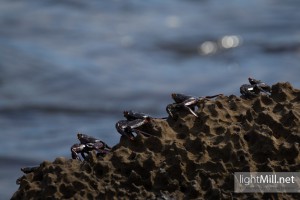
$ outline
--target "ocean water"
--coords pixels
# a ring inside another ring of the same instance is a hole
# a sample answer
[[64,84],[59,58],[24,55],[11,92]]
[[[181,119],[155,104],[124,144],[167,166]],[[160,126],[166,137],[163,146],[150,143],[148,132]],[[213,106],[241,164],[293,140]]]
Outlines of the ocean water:
[[251,76],[264,81],[270,85],[280,81],[289,81],[295,88],[300,88],[300,22],[299,1],[293,0],[282,1],[278,0],[263,1],[259,0],[247,1],[230,0],[225,2],[220,0],[186,0],[146,1],[128,0],[100,1],[92,0],[88,1],[72,0],[61,1],[55,0],[38,1],[2,0],[0,4],[0,143],[2,149],[0,153],[0,199],[9,199],[18,187],[15,182],[22,174],[20,167],[37,165],[46,160],[52,161],[59,156],[70,157],[70,146],[77,142],[76,133],[81,132],[97,137],[112,146],[118,143],[120,136],[115,129],[115,123],[122,118],[123,110],[141,111],[155,117],[166,117],[165,105],[172,102],[170,94],[176,92],[198,96],[214,95],[219,93],[239,95],[239,86],[247,82],[247,78]]

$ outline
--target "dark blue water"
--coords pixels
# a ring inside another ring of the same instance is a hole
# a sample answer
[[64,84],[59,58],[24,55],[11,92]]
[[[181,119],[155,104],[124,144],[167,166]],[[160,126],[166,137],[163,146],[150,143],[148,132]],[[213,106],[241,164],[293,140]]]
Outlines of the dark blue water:
[[76,142],[76,132],[83,132],[99,138],[111,145],[118,143],[120,136],[114,128],[116,122],[122,118],[122,111],[128,109],[144,112],[156,117],[166,116],[165,107],[171,101],[170,92],[179,92],[199,96],[221,93],[239,95],[239,85],[247,82],[247,77],[252,76],[271,84],[281,81],[290,81],[295,87],[300,88],[300,22],[299,1],[293,0],[284,1],[276,0],[263,1],[259,0],[249,1],[194,0],[142,1],[133,0],[129,1],[91,1],[69,0],[65,1],[51,0],[41,2],[36,0],[23,1],[2,0],[0,4],[0,142],[1,149],[0,154],[1,165],[0,178],[0,189],[1,199],[8,199],[18,187],[14,182],[21,174],[20,167],[40,164],[44,160],[52,161],[59,156],[70,157],[70,146]]

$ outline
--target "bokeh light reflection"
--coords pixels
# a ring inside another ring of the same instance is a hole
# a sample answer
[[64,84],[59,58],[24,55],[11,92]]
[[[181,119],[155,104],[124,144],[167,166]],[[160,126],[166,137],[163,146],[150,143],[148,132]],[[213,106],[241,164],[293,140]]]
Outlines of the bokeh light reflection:
[[234,48],[240,46],[241,42],[242,42],[241,37],[234,35],[229,35],[222,37],[221,42],[222,47],[226,49],[230,48]]

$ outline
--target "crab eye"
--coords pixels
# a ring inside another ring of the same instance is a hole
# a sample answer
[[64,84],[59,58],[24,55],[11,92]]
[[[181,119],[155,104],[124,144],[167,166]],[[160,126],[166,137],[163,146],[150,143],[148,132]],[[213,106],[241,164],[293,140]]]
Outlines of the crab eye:
[[174,93],[173,93],[170,95],[174,98],[176,98],[177,95]]

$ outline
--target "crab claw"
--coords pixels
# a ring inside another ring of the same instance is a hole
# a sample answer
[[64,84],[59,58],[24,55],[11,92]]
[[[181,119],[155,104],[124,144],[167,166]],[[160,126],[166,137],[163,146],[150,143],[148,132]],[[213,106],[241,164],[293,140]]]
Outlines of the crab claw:
[[125,136],[132,140],[134,140],[134,137],[133,132],[137,133],[135,134],[141,133],[145,135],[147,135],[148,134],[141,131],[137,130],[138,127],[142,126],[142,125],[150,122],[151,120],[151,118],[147,116],[145,116],[140,118],[129,120],[121,120],[116,123],[116,125],[115,125],[117,130],[120,134]]
[[168,106],[167,104],[166,110],[169,115],[173,118],[174,118],[174,116],[172,112],[172,110],[173,104],[169,104]]
[[74,159],[81,160],[78,154],[80,152],[82,152],[85,146],[84,144],[74,144],[73,146],[72,144],[71,151],[72,159]]
[[115,125],[115,126],[117,130],[120,134],[125,136],[129,138],[130,140],[134,140],[134,134],[133,136],[132,131],[128,125],[127,127],[128,121],[126,120],[122,120],[118,121]]

